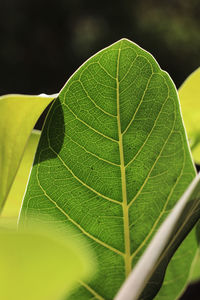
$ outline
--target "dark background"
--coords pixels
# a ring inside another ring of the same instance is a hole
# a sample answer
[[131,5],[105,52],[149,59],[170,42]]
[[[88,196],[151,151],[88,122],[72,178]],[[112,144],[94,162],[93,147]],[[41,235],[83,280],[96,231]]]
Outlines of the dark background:
[[[45,1],[39,0],[0,0],[0,70],[1,74],[0,83],[0,95],[11,93],[17,93],[38,94],[43,92],[48,94],[57,93],[76,69],[87,59],[96,52],[123,37],[130,39],[152,53],[162,68],[169,73],[178,88],[192,71],[200,66],[200,0],[152,0],[146,1],[138,0],[132,1],[128,0],[118,1],[100,0],[102,1],[70,0]],[[194,285],[187,290],[182,300],[200,300],[200,285]],[[41,128],[42,117],[36,127]]]
[[151,0],[147,1],[135,0],[112,1],[63,0],[52,1],[34,0],[0,0],[0,66],[1,70],[0,95],[10,92],[36,94],[43,92],[51,94],[59,91],[72,73],[88,58],[99,50],[123,37],[130,39],[152,53],[163,69],[169,72],[177,87],[185,80],[187,76],[199,66],[200,60],[200,0]]

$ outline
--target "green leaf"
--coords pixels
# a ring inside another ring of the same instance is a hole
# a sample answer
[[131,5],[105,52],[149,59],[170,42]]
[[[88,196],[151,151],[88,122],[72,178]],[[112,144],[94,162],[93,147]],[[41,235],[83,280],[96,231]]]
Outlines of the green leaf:
[[182,240],[193,227],[200,217],[200,173],[193,181],[167,218],[161,226],[148,247],[138,263],[122,287],[115,299],[116,300],[123,300],[152,299],[151,291],[157,289],[164,274],[166,265],[173,254],[174,250],[178,247]]
[[[165,277],[164,283],[156,298],[157,299],[166,299],[172,300],[171,290],[174,294],[176,290],[177,298],[180,293],[181,287],[182,285],[182,291],[184,288],[184,282],[187,283],[185,278],[188,278],[188,281],[197,281],[200,276],[200,268],[198,267],[198,263],[199,249],[195,247],[193,241],[195,233],[195,229],[186,239],[176,252],[167,269]],[[199,99],[200,91],[199,87],[200,75],[200,69],[197,69],[184,83],[179,90],[179,97],[180,99],[184,122],[190,139],[190,143],[192,147],[192,153],[194,158],[197,163],[199,162],[198,158],[200,151],[198,140],[198,133],[200,129],[199,124]],[[194,261],[192,265],[192,274],[187,267],[189,262],[194,255],[195,248],[196,250],[196,255]],[[177,263],[177,260],[181,260],[181,263]]]
[[190,75],[179,89],[179,96],[181,104],[181,108],[186,129],[189,139],[193,157],[196,163],[200,165],[200,108],[200,68],[199,68]]
[[28,140],[21,163],[20,164],[16,175],[10,191],[9,193],[6,201],[1,215],[0,222],[2,226],[8,225],[15,226],[17,225],[17,221],[22,203],[23,198],[31,169],[33,162],[37,146],[39,141],[40,135],[40,131],[36,130],[33,130]]
[[1,290],[1,299],[7,300],[11,300],[15,299],[20,300],[61,300],[65,294],[77,284],[77,281],[87,278],[92,269],[91,254],[87,245],[83,244],[79,239],[74,240],[70,235],[66,237],[58,236],[51,228],[51,233],[46,230],[33,230],[17,232],[13,230],[5,230],[0,229],[0,258],[1,270],[0,274]]
[[19,167],[20,162],[22,158],[27,141],[36,122],[41,114],[47,106],[56,96],[48,96],[42,95],[38,96],[16,95],[7,95],[0,97],[0,110],[1,114],[0,123],[0,212],[3,207],[16,174]]
[[200,281],[200,219],[196,228],[196,234],[199,246],[199,248],[197,250],[196,255],[193,262],[192,266],[189,280],[193,283],[193,282]]
[[190,282],[196,282],[200,280],[200,270],[199,272],[200,268],[200,248],[199,248],[196,253],[195,259],[194,259],[192,271],[189,280],[190,278]]
[[[84,282],[68,299],[89,299],[93,297],[100,299],[113,299],[121,285],[141,256],[154,234],[194,177],[195,171],[186,139],[176,90],[173,83],[166,72],[162,71],[152,56],[132,42],[123,39],[98,53],[87,61],[70,79],[61,91],[50,111],[42,133],[21,213],[21,224],[27,225],[35,219],[53,223],[67,231],[72,228],[85,237],[95,250],[97,255],[99,268],[96,276],[90,283]],[[193,257],[192,256],[187,267],[189,272]],[[192,244],[196,248],[196,242],[193,237]]]
[[184,291],[189,283],[190,279],[190,274],[193,263],[198,249],[196,241],[195,228],[188,235],[181,244],[178,248],[170,261],[165,274],[164,280],[162,284],[161,288],[155,298],[155,300],[166,300],[179,299],[180,296]]

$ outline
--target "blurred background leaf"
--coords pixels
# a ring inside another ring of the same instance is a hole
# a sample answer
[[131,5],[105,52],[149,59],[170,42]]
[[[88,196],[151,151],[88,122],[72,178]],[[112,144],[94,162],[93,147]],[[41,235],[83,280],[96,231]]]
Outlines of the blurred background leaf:
[[69,235],[67,238],[60,235],[56,235],[51,227],[47,232],[47,227],[45,230],[40,228],[40,230],[34,229],[27,231],[20,231],[0,229],[0,241],[1,245],[0,252],[0,260],[1,268],[0,272],[1,292],[1,299],[8,300],[58,300],[62,299],[77,283],[77,281],[87,278],[93,269],[94,265],[92,260],[91,253],[86,245],[80,239],[76,240]]
[[179,89],[179,96],[181,104],[181,108],[184,122],[189,139],[191,149],[193,157],[195,163],[200,164],[200,68],[199,68],[191,74],[184,82]]
[[33,163],[33,161],[40,136],[40,131],[36,130],[33,130],[28,140],[27,144],[25,148],[24,154],[11,189],[9,193],[4,207],[1,216],[0,220],[0,224],[5,227],[6,225],[6,227],[10,225],[12,226],[16,226],[19,213],[26,187],[26,186],[31,168]]
[[11,94],[0,97],[0,110],[1,114],[0,123],[0,213],[4,205],[20,164],[28,139],[35,124],[38,119],[44,110],[54,98],[54,96],[41,95],[37,96],[19,95],[15,94]]

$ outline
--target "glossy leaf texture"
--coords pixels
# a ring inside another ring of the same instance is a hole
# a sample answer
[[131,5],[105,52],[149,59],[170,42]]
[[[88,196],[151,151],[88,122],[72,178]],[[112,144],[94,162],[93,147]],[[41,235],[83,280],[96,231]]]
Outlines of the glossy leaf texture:
[[[198,174],[172,211],[163,223],[147,248],[145,252],[119,292],[115,300],[125,300],[152,299],[153,295],[152,291],[156,292],[164,276],[166,266],[174,251],[180,244],[184,238],[200,218],[200,174]],[[163,295],[163,299],[169,298],[170,291],[169,289],[169,294]],[[192,249],[188,249],[189,252]],[[156,296],[154,299],[158,299]]]
[[186,80],[179,89],[179,96],[181,104],[181,108],[184,122],[189,139],[192,153],[194,160],[197,164],[200,164],[200,68],[199,68],[193,72]]
[[36,130],[33,130],[30,136],[26,145],[22,160],[21,161],[18,170],[11,188],[6,200],[3,210],[1,214],[0,221],[1,226],[12,226],[16,227],[19,214],[27,184],[29,175],[32,167],[34,158],[39,140],[40,136],[40,131]]
[[[177,93],[173,83],[166,72],[162,71],[153,57],[131,41],[123,39],[98,53],[77,70],[61,91],[50,111],[43,130],[22,209],[21,224],[28,224],[35,219],[56,224],[67,231],[72,228],[80,235],[84,236],[95,250],[98,260],[98,274],[89,282],[83,282],[78,289],[71,294],[70,299],[113,299],[121,285],[141,256],[156,231],[192,180],[195,175],[195,170],[189,151],[181,116]],[[196,242],[193,237],[192,244],[196,248]],[[188,271],[193,257],[189,260]]]
[[1,115],[0,122],[0,212],[3,207],[15,177],[21,161],[27,141],[36,122],[44,110],[48,105],[54,98],[55,96],[40,95],[38,96],[18,95],[12,94],[14,95],[6,95],[0,97],[0,111]]
[[92,254],[87,245],[83,244],[79,239],[74,240],[71,235],[63,236],[56,234],[52,228],[48,229],[43,227],[39,229],[34,229],[18,232],[14,230],[0,228],[0,258],[1,270],[0,274],[1,288],[1,299],[8,300],[37,300],[61,300],[66,293],[76,285],[78,280],[88,278],[92,268],[91,258]]

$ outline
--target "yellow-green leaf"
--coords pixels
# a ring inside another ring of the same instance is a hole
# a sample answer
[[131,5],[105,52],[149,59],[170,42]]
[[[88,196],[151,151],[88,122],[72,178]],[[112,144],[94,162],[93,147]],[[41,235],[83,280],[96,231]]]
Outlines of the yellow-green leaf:
[[24,154],[18,170],[11,188],[6,201],[1,215],[0,222],[4,226],[9,224],[13,225],[17,225],[17,220],[22,202],[28,179],[29,175],[33,162],[34,157],[39,140],[40,136],[40,131],[36,130],[33,130],[28,140],[27,144],[25,148]]
[[43,95],[39,96],[17,95],[7,95],[0,97],[0,115],[1,113],[0,121],[0,211],[1,211],[5,202],[10,189],[18,169],[20,162],[22,158],[27,141],[34,126],[39,117],[44,110],[47,106],[54,98],[54,96],[47,96]]
[[4,300],[61,300],[66,295],[68,291],[76,285],[78,280],[86,279],[93,268],[91,253],[86,245],[82,241],[72,238],[72,234],[67,236],[63,236],[56,234],[51,227],[50,230],[36,230],[20,231],[0,229],[0,262],[1,268],[0,272],[1,292],[0,298]]
[[199,68],[191,74],[186,80],[180,88],[179,91],[179,96],[181,104],[181,108],[183,116],[184,123],[186,127],[186,130],[188,135],[194,161],[198,164],[200,164],[200,68]]

